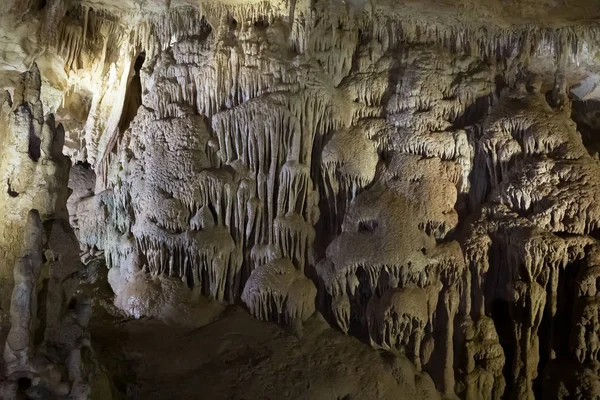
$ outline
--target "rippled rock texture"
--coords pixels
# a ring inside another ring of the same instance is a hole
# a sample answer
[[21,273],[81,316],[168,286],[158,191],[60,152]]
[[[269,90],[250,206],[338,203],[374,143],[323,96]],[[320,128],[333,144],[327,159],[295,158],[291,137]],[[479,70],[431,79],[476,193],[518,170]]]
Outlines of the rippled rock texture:
[[[9,90],[2,112],[0,171],[0,204],[17,206],[0,228],[2,244],[5,305],[17,276],[20,233],[29,209],[70,219],[85,261],[99,256],[106,263],[113,313],[194,324],[204,301],[243,305],[256,319],[277,322],[302,337],[303,325],[321,313],[330,326],[412,366],[394,383],[403,386],[407,378],[432,379],[438,392],[410,387],[423,398],[502,399],[588,399],[600,397],[600,249],[600,169],[597,138],[598,28],[592,21],[600,9],[583,1],[490,4],[445,2],[266,2],[240,3],[61,1],[3,3],[0,84]],[[59,168],[63,151],[75,165],[70,172],[68,212],[52,205],[67,203],[66,171]],[[363,390],[346,397],[386,398]],[[58,143],[47,138],[64,134]],[[18,75],[35,63],[31,73]]]

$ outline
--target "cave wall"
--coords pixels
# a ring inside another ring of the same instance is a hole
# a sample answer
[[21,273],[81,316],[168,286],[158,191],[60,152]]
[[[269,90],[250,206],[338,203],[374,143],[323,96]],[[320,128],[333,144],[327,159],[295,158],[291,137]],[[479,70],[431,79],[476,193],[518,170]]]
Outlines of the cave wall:
[[[71,182],[74,192],[69,202],[71,221],[83,250],[104,253],[117,306],[134,316],[158,316],[197,294],[226,302],[242,302],[255,317],[285,324],[299,323],[318,310],[337,328],[383,350],[408,356],[418,370],[429,372],[441,393],[450,398],[593,398],[598,382],[597,242],[599,221],[600,166],[590,150],[578,130],[572,96],[593,96],[593,85],[571,93],[570,89],[596,73],[596,27],[573,24],[568,12],[551,27],[516,20],[509,12],[501,21],[491,8],[493,24],[481,27],[486,15],[475,5],[454,25],[448,22],[445,6],[437,14],[426,4],[407,6],[404,13],[388,4],[329,3],[173,4],[166,10],[151,2],[142,13],[134,7],[117,10],[112,3],[70,5],[50,0],[40,11],[29,3],[29,18],[22,23],[48,33],[35,50],[20,49],[23,60],[35,60],[41,71],[41,101],[66,128],[65,151],[74,162],[84,162]],[[1,81],[8,88],[14,78],[8,70]]]

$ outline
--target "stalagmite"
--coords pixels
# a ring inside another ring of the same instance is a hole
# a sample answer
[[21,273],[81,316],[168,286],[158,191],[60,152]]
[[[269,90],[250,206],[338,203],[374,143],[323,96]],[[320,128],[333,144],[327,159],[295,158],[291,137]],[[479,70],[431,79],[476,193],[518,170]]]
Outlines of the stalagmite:
[[451,288],[444,294],[443,299],[447,315],[446,341],[445,345],[446,351],[445,357],[443,389],[447,397],[455,397],[454,388],[455,384],[454,367],[454,331],[455,317],[458,311],[460,298],[459,297],[459,293],[453,288]]
[[463,398],[478,398],[494,400],[500,399],[505,390],[505,379],[502,372],[505,362],[505,356],[504,351],[500,343],[493,320],[485,315],[474,321],[467,319],[462,326],[465,337],[465,370],[466,376],[463,378],[466,386],[462,395]]
[[36,329],[37,299],[37,285],[42,266],[43,230],[39,214],[36,210],[31,210],[28,215],[21,256],[17,260],[14,269],[14,286],[11,301],[10,317],[11,327],[4,350],[4,359],[7,376],[20,373],[26,375],[33,370],[31,363],[34,352],[33,336]]

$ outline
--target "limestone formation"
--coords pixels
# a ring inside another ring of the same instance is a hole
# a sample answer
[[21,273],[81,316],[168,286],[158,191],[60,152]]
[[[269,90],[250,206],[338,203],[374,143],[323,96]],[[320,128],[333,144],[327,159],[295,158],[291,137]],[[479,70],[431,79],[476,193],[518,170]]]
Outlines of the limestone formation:
[[[354,337],[380,351],[393,380],[409,397],[461,399],[584,399],[600,397],[600,241],[599,84],[599,5],[585,0],[438,1],[263,1],[11,0],[0,5],[0,85],[7,90],[0,100],[0,204],[6,211],[0,226],[0,326],[10,328],[4,351],[6,393],[14,392],[15,373],[28,373],[35,391],[60,381],[65,396],[84,399],[93,395],[91,383],[100,368],[89,340],[90,329],[100,333],[108,318],[134,318],[142,325],[156,319],[180,329],[221,318],[224,305],[240,305],[256,318],[291,328],[301,342],[322,316],[340,336]],[[398,388],[337,390],[322,394],[323,398],[384,398]],[[60,353],[51,364],[65,367],[60,377],[40,372],[35,360],[52,352]],[[83,292],[79,284],[86,271],[81,259],[99,266]],[[270,355],[252,355],[250,364],[267,375]],[[133,382],[114,385],[135,398]],[[286,397],[280,393],[253,393],[254,397]]]
[[42,241],[43,229],[39,215],[36,210],[31,210],[28,216],[22,254],[17,260],[14,270],[14,286],[11,298],[11,326],[4,349],[4,358],[6,374],[10,376],[16,373],[30,372],[34,349],[33,337],[35,330],[35,321],[37,313],[37,282],[41,273],[42,261]]
[[294,267],[289,259],[277,259],[256,268],[252,273],[246,284],[241,297],[253,315],[260,319],[267,320],[272,319],[276,321],[289,323],[294,320],[304,321],[313,314],[315,310],[314,300],[316,296],[316,289],[313,283]]
[[[3,263],[15,258],[11,281],[5,276],[3,286],[12,288],[8,324],[2,324],[9,328],[3,348],[3,359],[0,382],[0,396],[7,399],[34,398],[57,398],[90,399],[92,381],[102,372],[92,349],[88,329],[91,313],[91,300],[77,293],[82,267],[77,239],[70,226],[66,205],[69,192],[67,185],[71,161],[61,153],[64,142],[62,127],[56,127],[53,114],[44,115],[40,97],[40,73],[35,64],[31,71],[23,73],[11,101],[10,95],[3,106],[2,116],[7,123],[3,128],[3,156],[0,166],[7,190],[2,197],[7,214],[1,226],[4,237]],[[26,215],[25,221],[19,219],[20,215]],[[18,239],[22,240],[20,244],[13,243]]]

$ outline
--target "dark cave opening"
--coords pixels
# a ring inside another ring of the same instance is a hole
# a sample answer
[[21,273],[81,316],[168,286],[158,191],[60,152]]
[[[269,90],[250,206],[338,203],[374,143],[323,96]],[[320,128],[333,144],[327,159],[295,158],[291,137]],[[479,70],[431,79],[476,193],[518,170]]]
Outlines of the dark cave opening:
[[68,309],[71,310],[75,310],[77,306],[77,300],[76,298],[72,298],[69,303],[68,305]]
[[505,77],[501,75],[496,75],[495,79],[495,83],[496,89],[495,94],[498,98],[501,95],[503,90],[508,87],[508,83],[506,81]]
[[571,326],[573,313],[574,302],[576,297],[577,277],[582,266],[582,262],[579,261],[568,264],[565,268],[559,268],[557,272],[559,274],[557,291],[554,295],[556,296],[556,312],[554,318],[552,315],[550,300],[551,293],[548,291],[548,297],[542,321],[538,330],[539,342],[539,352],[538,375],[533,384],[533,388],[536,398],[543,398],[544,386],[547,378],[545,375],[547,367],[552,363],[567,363],[571,361],[569,350],[569,338],[570,330],[561,328]]
[[29,133],[29,138],[28,153],[31,160],[37,162],[41,156],[41,139],[37,136],[31,127]]
[[560,327],[571,326],[573,316],[577,285],[577,277],[584,264],[582,260],[567,265],[567,267],[559,270],[557,297],[557,309],[554,326],[559,328],[554,330],[552,339],[556,350],[556,358],[565,360],[569,359],[570,355],[568,343],[570,330],[560,329]]
[[577,129],[581,136],[584,145],[590,155],[598,154],[600,150],[600,101],[590,100],[586,101],[573,101],[572,106],[571,119],[576,123]]
[[229,16],[229,21],[228,19],[230,30],[232,30],[233,31],[237,29],[237,24],[238,24],[236,19],[231,16]]
[[8,180],[7,183],[8,189],[7,187],[7,192],[10,197],[15,198],[19,196],[19,193],[17,192],[12,189],[10,180]]
[[541,396],[543,388],[542,386],[544,381],[543,373],[546,366],[551,359],[551,349],[554,347],[552,338],[553,334],[553,326],[551,312],[547,303],[543,317],[538,330],[539,344],[539,351],[538,374],[533,383],[533,390],[536,398],[542,398]]
[[91,164],[87,161],[78,161],[77,160],[76,165],[80,166],[85,169],[88,170],[93,171],[93,168]]
[[265,29],[269,27],[269,22],[267,18],[265,17],[260,17],[255,21],[253,25],[258,28],[261,29]]
[[41,11],[45,9],[47,5],[47,0],[38,0],[36,1],[31,3],[31,6],[33,10]]
[[488,95],[486,96],[482,96],[476,99],[473,103],[466,107],[464,113],[456,118],[453,123],[453,128],[464,129],[468,126],[472,125],[479,121],[487,115],[491,106],[494,104],[494,99],[492,95]]
[[32,384],[32,382],[30,378],[26,377],[22,377],[17,380],[17,387],[19,392],[23,392],[30,388]]
[[359,282],[354,294],[349,296],[351,307],[351,315],[348,329],[348,333],[364,343],[369,343],[370,341],[369,329],[366,321],[367,309],[369,301],[376,293],[371,288],[368,272],[362,267],[359,267],[356,272],[356,277]]
[[134,64],[134,74],[132,79],[127,88],[124,101],[122,114],[118,125],[119,131],[123,132],[128,129],[131,123],[137,114],[138,109],[142,103],[142,92],[140,71],[145,61],[146,54],[143,50],[138,56]]
[[[38,325],[35,330],[34,335],[34,343],[39,344],[43,343],[47,326],[46,322],[47,320],[47,300],[49,299],[50,291],[50,279],[45,279],[41,281],[39,293],[37,315]],[[44,259],[44,264],[46,261]]]

